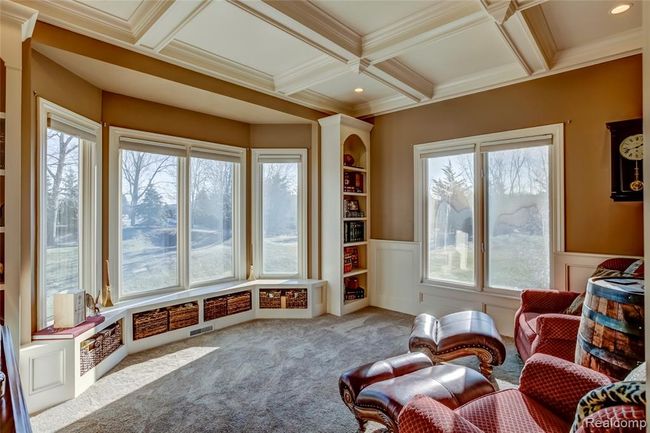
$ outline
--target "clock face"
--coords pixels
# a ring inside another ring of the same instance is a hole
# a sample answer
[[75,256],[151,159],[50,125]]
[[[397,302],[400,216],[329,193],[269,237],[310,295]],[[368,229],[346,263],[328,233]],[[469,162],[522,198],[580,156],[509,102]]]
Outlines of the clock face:
[[637,134],[626,137],[621,143],[619,147],[620,154],[625,158],[629,160],[643,160],[643,145],[644,143],[642,134]]

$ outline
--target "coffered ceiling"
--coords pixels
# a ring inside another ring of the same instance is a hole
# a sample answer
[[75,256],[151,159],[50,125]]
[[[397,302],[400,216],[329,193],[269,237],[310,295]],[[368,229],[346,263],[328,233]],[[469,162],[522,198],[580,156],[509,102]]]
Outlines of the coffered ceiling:
[[615,16],[608,12],[620,1],[600,0],[415,0],[315,0],[311,1],[257,0],[19,0],[39,11],[40,20],[213,76],[324,111],[340,112],[356,116],[367,116],[450,98],[637,53],[642,49],[641,5],[639,0],[625,13]]

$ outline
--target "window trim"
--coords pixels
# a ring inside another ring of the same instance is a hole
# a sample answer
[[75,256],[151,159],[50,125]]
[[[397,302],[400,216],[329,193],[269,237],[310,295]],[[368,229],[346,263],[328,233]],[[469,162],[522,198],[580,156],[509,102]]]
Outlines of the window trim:
[[[109,133],[109,250],[112,290],[117,302],[157,294],[182,291],[223,282],[246,279],[246,217],[247,213],[246,202],[246,183],[247,169],[245,148],[167,135],[111,126]],[[179,157],[178,186],[178,262],[179,284],[175,286],[144,291],[127,295],[121,294],[121,241],[120,225],[121,213],[121,172],[120,153],[122,140],[130,142],[125,148],[131,150],[137,150],[140,143],[143,151],[154,146],[168,149]],[[202,281],[194,284],[190,283],[190,212],[189,197],[191,156],[196,153],[213,155],[218,159],[236,163],[233,185],[233,258],[234,276],[226,278]]]
[[[80,146],[80,212],[81,216],[80,233],[81,237],[80,248],[80,283],[85,291],[96,297],[102,286],[102,235],[101,231],[102,203],[101,177],[102,173],[102,131],[101,124],[60,106],[41,97],[37,97],[38,116],[37,149],[36,160],[37,168],[37,247],[36,256],[37,306],[37,327],[40,329],[48,326],[47,309],[47,299],[45,291],[45,272],[43,259],[46,249],[45,243],[47,226],[42,217],[46,214],[42,210],[47,204],[46,190],[42,185],[45,171],[48,118],[58,119],[95,138],[92,146]],[[90,140],[79,138],[85,142]]]
[[[564,123],[546,125],[419,144],[413,146],[414,180],[414,240],[420,243],[421,252],[420,269],[420,284],[462,291],[493,293],[499,295],[512,296],[516,289],[487,287],[487,253],[481,250],[481,242],[485,241],[485,225],[487,221],[484,206],[484,191],[485,187],[483,178],[484,160],[484,153],[492,148],[508,146],[510,142],[520,140],[525,141],[542,136],[551,136],[550,153],[549,199],[551,219],[550,272],[549,280],[552,287],[555,281],[555,267],[554,258],[557,254],[565,251],[564,220]],[[431,156],[443,156],[456,153],[462,150],[474,154],[474,224],[475,238],[480,241],[474,242],[475,260],[475,284],[471,285],[448,281],[429,279],[427,273],[427,232],[426,157]]]
[[[295,278],[302,279],[307,278],[308,214],[308,154],[307,149],[295,149],[252,149],[252,188],[253,258],[253,277],[258,278]],[[298,267],[298,274],[264,274],[263,269],[263,250],[262,207],[262,189],[261,164],[265,162],[299,162],[298,177],[300,184],[298,191]]]

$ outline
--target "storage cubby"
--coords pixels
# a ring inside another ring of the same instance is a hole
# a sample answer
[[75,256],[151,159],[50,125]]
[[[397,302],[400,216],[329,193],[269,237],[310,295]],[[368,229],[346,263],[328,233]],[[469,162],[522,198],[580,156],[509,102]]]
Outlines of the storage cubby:
[[250,290],[231,294],[208,298],[204,300],[204,321],[214,320],[222,317],[252,310],[252,298]]
[[79,355],[80,357],[80,375],[82,376],[86,373],[94,368],[116,351],[123,345],[123,325],[122,320],[119,320],[105,328],[91,337],[79,343],[80,347]]
[[161,308],[158,308],[133,314],[133,340],[138,340],[167,332],[195,325],[199,323],[199,310],[198,301],[194,301]]
[[278,289],[274,288],[267,288],[263,289],[259,289],[259,309],[308,309],[308,289],[306,288]]

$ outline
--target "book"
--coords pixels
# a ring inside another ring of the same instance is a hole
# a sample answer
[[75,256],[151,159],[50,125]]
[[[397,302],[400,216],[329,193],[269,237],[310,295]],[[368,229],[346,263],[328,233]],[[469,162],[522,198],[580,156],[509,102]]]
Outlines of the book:
[[85,321],[74,327],[68,328],[56,328],[52,325],[39,331],[32,335],[32,340],[49,340],[72,339],[78,336],[104,322],[105,318],[102,314],[97,316],[93,316],[87,317]]

